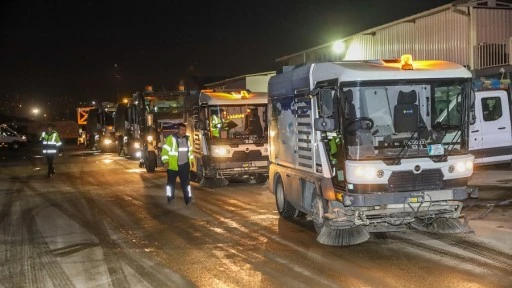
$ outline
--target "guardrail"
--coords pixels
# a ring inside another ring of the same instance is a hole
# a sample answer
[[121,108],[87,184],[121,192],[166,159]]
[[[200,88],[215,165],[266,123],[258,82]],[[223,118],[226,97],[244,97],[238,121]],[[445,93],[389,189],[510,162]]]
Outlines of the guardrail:
[[486,68],[499,66],[512,65],[512,37],[506,41],[494,43],[482,43],[474,46],[475,64],[475,69],[482,69]]

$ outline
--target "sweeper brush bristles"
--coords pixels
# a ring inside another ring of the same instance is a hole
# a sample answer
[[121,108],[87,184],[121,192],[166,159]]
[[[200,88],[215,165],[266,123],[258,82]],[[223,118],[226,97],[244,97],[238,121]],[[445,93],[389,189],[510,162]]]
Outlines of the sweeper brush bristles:
[[432,221],[420,219],[416,219],[415,221],[410,224],[413,228],[418,230],[433,233],[442,233],[446,234],[453,233],[460,233],[464,231],[466,225],[457,219],[450,218],[446,218],[438,218]]
[[358,244],[364,242],[368,240],[370,236],[368,231],[365,227],[357,226],[349,228],[341,229],[333,229],[324,225],[318,235],[317,240],[321,244],[333,246],[346,246]]

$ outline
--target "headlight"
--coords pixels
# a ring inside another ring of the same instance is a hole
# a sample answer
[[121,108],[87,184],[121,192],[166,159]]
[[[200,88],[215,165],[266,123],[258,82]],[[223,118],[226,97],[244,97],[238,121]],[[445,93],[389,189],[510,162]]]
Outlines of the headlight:
[[384,171],[382,170],[377,171],[377,169],[373,167],[357,167],[355,171],[355,176],[359,177],[363,177],[366,179],[372,179],[376,177],[382,178],[384,174]]
[[138,150],[135,154],[136,157],[140,158],[141,156],[141,152],[139,151]]
[[134,145],[134,148],[139,149],[140,147],[140,143],[138,142],[136,142],[132,145]]
[[104,138],[103,143],[108,145],[112,143],[112,140],[110,139],[105,139]]
[[148,136],[147,137],[147,141],[152,142],[153,141],[153,137],[154,136],[150,135]]
[[213,156],[226,156],[230,154],[230,150],[225,148],[214,148],[213,151]]
[[450,165],[448,170],[451,174],[452,173],[456,171],[460,173],[467,171],[471,171],[473,168],[473,162],[471,161],[460,161],[462,162],[458,162],[454,165]]

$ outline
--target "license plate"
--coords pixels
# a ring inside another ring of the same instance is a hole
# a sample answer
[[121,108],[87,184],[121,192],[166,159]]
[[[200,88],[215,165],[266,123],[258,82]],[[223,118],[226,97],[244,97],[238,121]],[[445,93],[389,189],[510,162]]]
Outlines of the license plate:
[[421,197],[412,197],[408,199],[409,201],[409,203],[417,203],[421,202]]

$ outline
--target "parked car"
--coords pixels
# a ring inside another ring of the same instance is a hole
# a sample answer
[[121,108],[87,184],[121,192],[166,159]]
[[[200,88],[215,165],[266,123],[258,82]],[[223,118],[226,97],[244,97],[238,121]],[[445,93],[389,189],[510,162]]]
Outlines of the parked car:
[[26,145],[27,141],[26,135],[22,135],[18,133],[10,128],[5,124],[1,124],[0,127],[0,147],[3,148],[9,148],[13,150],[17,150]]

